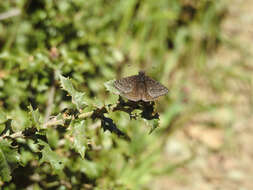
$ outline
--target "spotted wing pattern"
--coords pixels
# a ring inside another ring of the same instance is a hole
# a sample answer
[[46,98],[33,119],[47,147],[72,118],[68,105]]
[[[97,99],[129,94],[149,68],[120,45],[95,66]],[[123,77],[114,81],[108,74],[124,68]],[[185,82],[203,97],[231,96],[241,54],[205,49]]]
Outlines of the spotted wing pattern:
[[147,76],[145,76],[145,80],[146,88],[148,94],[152,99],[153,100],[160,96],[162,96],[168,93],[168,89],[164,86],[158,82]]
[[133,101],[137,101],[141,100],[141,96],[138,92],[137,84],[138,82],[138,75],[133,75],[135,76],[126,77],[115,81],[114,84],[115,88],[120,92],[120,95],[128,99]]

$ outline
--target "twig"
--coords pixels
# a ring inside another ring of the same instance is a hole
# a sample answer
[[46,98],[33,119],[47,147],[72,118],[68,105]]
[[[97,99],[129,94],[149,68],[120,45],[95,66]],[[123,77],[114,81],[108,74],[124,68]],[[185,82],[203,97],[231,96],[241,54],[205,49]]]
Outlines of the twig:
[[11,10],[0,14],[0,20],[4,20],[9,18],[12,17],[17,16],[21,13],[20,9],[13,9]]
[[50,117],[52,110],[53,106],[53,102],[55,93],[55,86],[53,86],[50,88],[49,95],[47,103],[47,106],[45,114],[45,122],[43,123],[47,123]]
[[0,140],[7,138],[12,138],[13,139],[20,138],[24,138],[24,134],[23,136],[22,132],[18,132],[11,134],[12,135],[7,134],[0,137]]

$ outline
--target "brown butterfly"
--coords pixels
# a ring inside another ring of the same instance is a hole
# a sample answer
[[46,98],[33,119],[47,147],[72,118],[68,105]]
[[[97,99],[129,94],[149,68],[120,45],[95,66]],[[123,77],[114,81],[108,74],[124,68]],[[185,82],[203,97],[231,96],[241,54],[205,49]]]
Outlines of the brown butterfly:
[[135,75],[117,80],[114,82],[114,86],[120,93],[120,95],[128,99],[133,101],[137,101],[142,100],[146,102],[150,101],[154,101],[156,99],[160,96],[162,96],[168,93],[168,89],[164,86],[158,82],[149,77],[145,75],[145,72],[141,71],[136,75]]

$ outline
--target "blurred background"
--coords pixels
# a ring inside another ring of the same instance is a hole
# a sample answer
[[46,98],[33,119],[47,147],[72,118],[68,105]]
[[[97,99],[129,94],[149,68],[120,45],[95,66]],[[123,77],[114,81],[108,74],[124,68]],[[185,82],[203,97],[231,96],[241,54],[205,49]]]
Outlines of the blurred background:
[[[64,159],[64,169],[55,172],[48,162],[41,162],[41,156],[34,150],[33,141],[26,139],[18,140],[17,152],[20,156],[19,164],[11,173],[12,178],[8,182],[0,178],[0,186],[4,189],[130,189],[158,190],[197,189],[211,190],[215,189],[244,190],[253,189],[252,178],[253,174],[252,159],[253,154],[252,113],[252,76],[253,2],[249,0],[130,0],[35,0],[6,0],[0,2],[0,112],[6,115],[14,132],[22,131],[30,127],[28,105],[37,110],[42,120],[46,120],[52,115],[57,115],[65,108],[71,108],[71,98],[61,88],[55,73],[57,69],[65,76],[70,78],[76,89],[83,92],[93,101],[101,105],[116,104],[118,96],[107,91],[104,85],[107,81],[131,75],[137,74],[140,69],[145,70],[147,74],[169,88],[169,94],[156,101],[156,109],[160,114],[159,127],[149,136],[150,126],[142,120],[130,120],[128,115],[123,112],[108,113],[108,117],[112,118],[120,130],[124,131],[131,139],[131,143],[100,128],[100,122],[87,119],[85,127],[85,137],[89,143],[84,160],[70,146],[71,142],[68,138],[68,127],[51,126],[44,130],[51,149]],[[5,131],[0,119],[0,132]]]

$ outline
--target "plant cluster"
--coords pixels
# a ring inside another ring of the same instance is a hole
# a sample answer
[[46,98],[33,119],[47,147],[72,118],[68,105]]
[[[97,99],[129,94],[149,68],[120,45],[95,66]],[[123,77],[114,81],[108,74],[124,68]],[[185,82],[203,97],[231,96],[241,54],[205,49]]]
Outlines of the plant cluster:
[[[0,2],[0,188],[7,189],[126,189],[149,189],[148,185],[156,176],[169,174],[175,169],[187,163],[193,156],[177,164],[165,163],[160,167],[164,143],[173,130],[182,126],[192,114],[210,109],[214,104],[203,104],[190,98],[185,81],[193,73],[198,75],[205,70],[206,57],[221,44],[220,24],[224,14],[224,4],[219,1],[154,0],[71,0],[52,1],[48,0],[15,0]],[[147,103],[126,101],[115,95],[111,80],[138,72],[139,68],[144,68],[153,77],[170,88],[170,94],[156,103]]]

